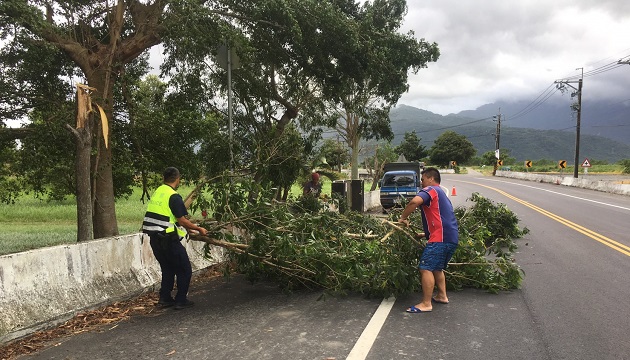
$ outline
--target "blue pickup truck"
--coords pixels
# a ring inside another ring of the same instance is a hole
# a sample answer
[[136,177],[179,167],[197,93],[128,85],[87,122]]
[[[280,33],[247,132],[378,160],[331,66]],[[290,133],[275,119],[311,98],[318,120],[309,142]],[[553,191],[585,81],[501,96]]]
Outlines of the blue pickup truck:
[[380,191],[380,203],[384,210],[389,209],[402,203],[404,199],[409,200],[415,196],[421,188],[421,172],[424,167],[424,163],[420,162],[397,162],[393,163],[388,163],[384,165],[384,174],[379,183]]

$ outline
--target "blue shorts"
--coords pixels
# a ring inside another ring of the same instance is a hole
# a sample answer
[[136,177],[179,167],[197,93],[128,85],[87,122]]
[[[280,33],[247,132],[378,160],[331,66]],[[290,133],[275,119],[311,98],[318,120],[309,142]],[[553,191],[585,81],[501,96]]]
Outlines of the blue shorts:
[[446,269],[448,263],[454,254],[458,244],[452,243],[432,242],[427,244],[423,252],[418,266],[420,270],[438,271]]

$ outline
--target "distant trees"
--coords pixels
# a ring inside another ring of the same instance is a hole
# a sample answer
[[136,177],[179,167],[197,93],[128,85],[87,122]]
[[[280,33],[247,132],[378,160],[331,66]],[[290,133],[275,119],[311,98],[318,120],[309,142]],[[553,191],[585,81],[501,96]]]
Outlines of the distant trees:
[[473,145],[465,136],[458,134],[453,131],[446,131],[437,138],[429,151],[430,163],[434,165],[447,167],[450,161],[455,161],[458,163],[462,164],[467,162],[475,155],[476,151]]
[[331,139],[325,139],[322,145],[319,150],[319,157],[324,157],[329,166],[333,169],[339,170],[342,164],[347,164],[350,158],[350,154],[348,148],[338,141]]
[[[482,165],[494,166],[497,160],[494,151],[486,151],[481,157]],[[516,159],[510,156],[510,150],[501,148],[499,154],[500,152],[500,160],[503,160],[503,165],[511,165],[515,163]]]
[[376,147],[374,155],[365,159],[365,166],[373,180],[371,191],[375,190],[377,186],[379,181],[383,175],[383,168],[385,163],[392,162],[396,160],[398,156],[394,150],[390,143],[386,143],[380,145]]
[[399,155],[403,154],[408,161],[419,161],[424,157],[428,156],[428,152],[424,145],[420,145],[420,139],[417,135],[415,129],[411,132],[405,132],[403,141],[393,150]]

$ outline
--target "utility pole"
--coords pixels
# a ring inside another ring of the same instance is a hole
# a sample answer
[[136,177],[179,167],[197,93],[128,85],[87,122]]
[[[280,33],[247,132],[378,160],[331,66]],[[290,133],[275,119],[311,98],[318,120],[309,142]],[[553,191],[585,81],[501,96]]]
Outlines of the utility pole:
[[497,120],[497,124],[495,138],[495,158],[496,158],[493,169],[493,177],[494,175],[495,177],[498,166],[498,161],[500,158],[500,142],[501,116],[500,109],[499,107],[499,112],[497,116],[492,116]]
[[233,138],[233,121],[232,116],[233,112],[232,107],[233,107],[232,76],[232,70],[240,68],[240,61],[235,48],[230,46],[229,42],[226,40],[224,44],[219,47],[217,53],[217,62],[219,66],[226,70],[227,74],[228,90],[228,114],[229,136],[228,140],[229,142],[230,170],[230,174],[232,174],[234,170]]
[[562,80],[558,80],[553,83],[557,83],[556,87],[563,92],[566,90],[566,86],[568,86],[575,90],[577,90],[571,94],[573,98],[576,94],[578,98],[578,102],[576,106],[571,106],[571,108],[577,112],[576,129],[576,136],[574,166],[574,172],[573,177],[578,178],[579,157],[580,139],[581,115],[582,106],[581,105],[582,94],[583,80],[583,68],[578,68],[575,70],[581,70],[582,72],[581,78],[577,82],[578,84],[578,89],[571,85],[571,83],[575,83],[576,81]]
[[583,68],[581,68],[582,72],[582,78],[580,78],[578,85],[578,91],[577,95],[578,99],[578,104],[576,126],[576,142],[575,153],[574,174],[574,178],[578,178],[578,171],[580,142],[581,112],[581,98],[583,82]]

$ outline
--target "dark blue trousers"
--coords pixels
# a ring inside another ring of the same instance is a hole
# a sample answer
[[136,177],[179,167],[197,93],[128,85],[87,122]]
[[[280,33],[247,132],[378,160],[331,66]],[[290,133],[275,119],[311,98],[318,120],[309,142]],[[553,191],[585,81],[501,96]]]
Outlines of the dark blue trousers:
[[176,303],[185,303],[186,301],[192,275],[192,269],[188,255],[185,248],[181,242],[176,240],[166,239],[157,235],[152,235],[150,238],[150,244],[154,254],[161,267],[162,276],[160,292],[160,299],[166,301],[172,301],[172,292],[175,282],[177,278],[177,292],[174,299]]

